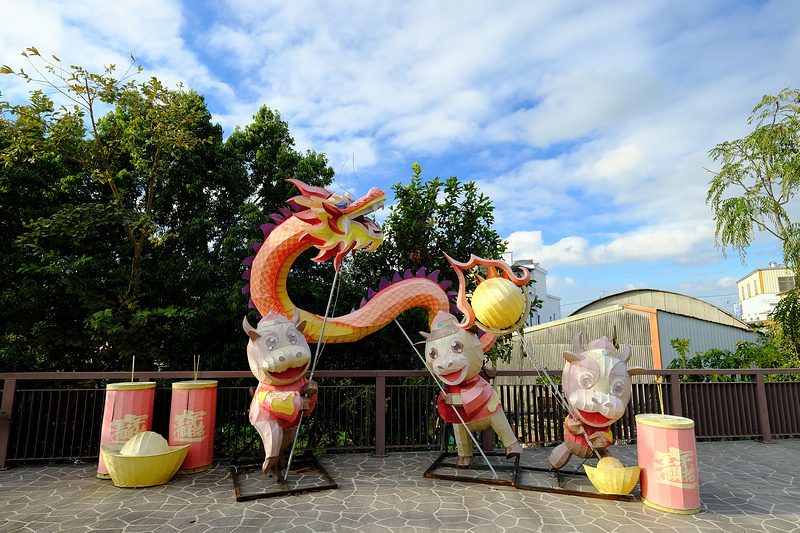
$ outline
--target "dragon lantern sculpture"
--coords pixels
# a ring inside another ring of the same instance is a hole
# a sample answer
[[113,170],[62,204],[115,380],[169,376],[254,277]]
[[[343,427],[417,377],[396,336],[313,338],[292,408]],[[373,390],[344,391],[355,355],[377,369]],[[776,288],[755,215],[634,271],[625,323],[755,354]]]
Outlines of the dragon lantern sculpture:
[[[380,227],[367,217],[385,203],[385,193],[374,187],[362,198],[354,200],[347,194],[337,194],[327,189],[308,185],[298,180],[289,179],[302,193],[288,200],[289,207],[271,216],[274,223],[262,226],[264,242],[250,244],[257,253],[243,262],[249,267],[243,277],[249,281],[242,291],[250,294],[250,304],[264,317],[254,330],[245,319],[244,328],[250,338],[248,356],[252,370],[261,383],[251,410],[251,421],[262,436],[268,454],[263,468],[265,473],[273,466],[302,413],[310,413],[316,400],[312,384],[303,378],[310,356],[305,342],[351,343],[383,327],[403,312],[414,307],[426,308],[431,324],[447,321],[447,328],[429,335],[429,342],[451,342],[450,336],[456,335],[465,352],[450,351],[446,358],[463,366],[460,379],[449,376],[439,363],[427,364],[434,375],[449,387],[459,387],[460,392],[446,395],[445,421],[452,416],[447,409],[460,409],[468,428],[493,426],[507,447],[508,456],[518,455],[521,450],[492,389],[478,374],[482,367],[483,355],[493,344],[497,335],[512,331],[493,328],[513,316],[519,327],[520,311],[526,316],[531,302],[523,288],[525,299],[512,293],[530,280],[530,273],[523,269],[523,276],[514,276],[506,263],[471,257],[469,263],[459,263],[447,257],[455,269],[460,283],[458,292],[447,292],[450,281],[438,281],[438,270],[426,275],[424,268],[416,272],[395,273],[391,280],[382,277],[378,292],[370,290],[358,309],[337,317],[323,317],[296,307],[287,292],[287,277],[294,261],[310,247],[320,250],[314,261],[332,260],[337,271],[344,257],[360,249],[371,251],[381,245],[383,237]],[[484,285],[472,295],[473,309],[466,295],[463,270],[481,264],[489,270]],[[462,438],[467,428],[456,429],[459,451],[459,465],[466,467],[471,463],[470,443]],[[464,313],[464,319],[457,324],[451,311]],[[485,333],[479,338],[474,332],[479,326]],[[292,395],[293,407],[289,407],[288,395]],[[287,352],[276,356],[278,348]],[[506,301],[512,302],[511,307],[502,304]],[[476,378],[485,385],[476,384]]]
[[[265,238],[263,243],[251,243],[256,255],[243,261],[250,267],[243,277],[249,281],[242,290],[250,295],[250,304],[263,316],[272,313],[290,317],[297,308],[287,292],[287,277],[293,263],[302,253],[314,246],[320,251],[313,261],[323,261],[333,258],[336,270],[347,254],[362,249],[369,251],[379,247],[383,239],[382,230],[367,216],[383,206],[385,199],[384,192],[374,187],[363,197],[354,201],[347,195],[340,195],[321,187],[310,186],[298,180],[289,179],[302,193],[286,202],[290,207],[270,216],[275,223],[261,226]],[[450,284],[448,280],[438,281],[438,270],[426,275],[424,268],[416,272],[395,273],[391,280],[382,279],[378,291],[369,290],[367,299],[362,300],[360,308],[342,316],[326,318],[299,308],[300,320],[307,322],[303,333],[310,342],[319,342],[323,321],[325,325],[324,341],[330,343],[354,342],[380,329],[409,308],[419,307],[427,309],[430,321],[439,312],[451,311],[451,299],[456,293],[446,291]],[[495,339],[490,335],[481,342],[490,343]]]

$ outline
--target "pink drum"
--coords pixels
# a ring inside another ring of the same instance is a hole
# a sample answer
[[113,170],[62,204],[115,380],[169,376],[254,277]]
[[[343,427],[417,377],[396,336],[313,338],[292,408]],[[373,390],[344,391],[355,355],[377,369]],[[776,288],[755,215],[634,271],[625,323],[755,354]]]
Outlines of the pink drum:
[[649,506],[664,511],[682,514],[694,514],[701,510],[694,429],[694,420],[670,415],[651,414],[636,415],[637,443],[638,460],[641,471],[640,481],[642,501]]
[[170,446],[190,444],[189,451],[178,473],[184,474],[204,471],[210,467],[213,462],[217,385],[217,381],[209,380],[195,380],[193,381],[177,382],[172,384],[172,394],[169,437],[168,441]]
[[[152,429],[152,417],[156,382],[122,382],[108,384],[101,431],[101,445],[122,445],[135,435]],[[111,479],[109,474],[101,454],[100,454],[97,477],[105,479]]]

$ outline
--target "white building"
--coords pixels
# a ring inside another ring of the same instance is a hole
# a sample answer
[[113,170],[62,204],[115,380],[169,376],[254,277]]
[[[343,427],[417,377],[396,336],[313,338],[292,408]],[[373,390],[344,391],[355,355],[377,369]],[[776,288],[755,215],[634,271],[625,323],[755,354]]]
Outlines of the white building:
[[526,326],[533,326],[561,319],[561,298],[547,293],[547,282],[546,284],[547,271],[531,260],[520,260],[513,262],[513,265],[527,268],[531,273],[531,279],[535,281],[530,288],[531,296],[535,296],[543,302],[541,308],[534,311],[526,323]]
[[755,323],[767,320],[784,293],[794,288],[795,280],[793,272],[784,265],[780,265],[775,262],[771,262],[768,268],[757,269],[746,276],[737,281],[737,288],[740,299],[735,309],[737,316],[747,323]]
[[762,322],[767,320],[784,293],[794,288],[795,280],[793,272],[784,265],[780,265],[775,262],[770,262],[769,268],[757,269],[746,276],[737,281],[737,287],[740,299],[736,308],[736,313],[739,318],[748,323]]

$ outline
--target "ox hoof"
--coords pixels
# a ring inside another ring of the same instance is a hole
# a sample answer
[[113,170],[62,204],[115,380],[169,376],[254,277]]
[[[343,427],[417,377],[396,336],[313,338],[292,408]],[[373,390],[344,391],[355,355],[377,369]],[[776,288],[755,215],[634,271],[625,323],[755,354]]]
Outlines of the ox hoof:
[[262,466],[262,470],[265,475],[269,475],[270,471],[277,468],[278,457],[267,457],[264,462]]
[[506,454],[506,458],[509,459],[517,457],[521,455],[522,449],[518,441],[505,448]]
[[470,468],[474,461],[473,456],[460,456],[459,454],[456,467],[464,469]]

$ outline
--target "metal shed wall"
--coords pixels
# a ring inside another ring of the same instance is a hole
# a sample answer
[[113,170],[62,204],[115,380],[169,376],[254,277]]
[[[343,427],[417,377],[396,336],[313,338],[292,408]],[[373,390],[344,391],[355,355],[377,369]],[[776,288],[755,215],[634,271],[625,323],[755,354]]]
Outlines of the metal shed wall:
[[[612,339],[614,335],[614,329],[616,325],[616,337],[619,344],[630,343],[632,351],[630,365],[653,368],[653,355],[649,313],[620,306],[611,306],[603,309],[524,329],[523,334],[527,343],[547,370],[562,370],[564,365],[563,351],[572,351],[572,338],[579,332],[583,333],[582,338],[584,345],[603,336]],[[517,336],[514,336],[511,362],[507,364],[498,362],[498,368],[502,370],[540,370],[536,360],[533,356],[523,357],[523,347]],[[496,384],[516,384],[527,378],[515,377],[497,377]]]
[[659,310],[657,313],[662,360],[665,369],[673,359],[680,357],[670,344],[670,339],[690,339],[690,349],[688,357],[692,357],[698,352],[704,352],[713,348],[735,351],[737,342],[756,342],[758,338],[758,333],[722,324],[710,322]]

